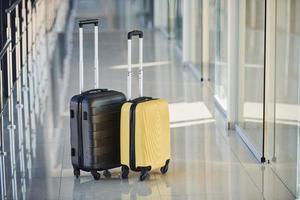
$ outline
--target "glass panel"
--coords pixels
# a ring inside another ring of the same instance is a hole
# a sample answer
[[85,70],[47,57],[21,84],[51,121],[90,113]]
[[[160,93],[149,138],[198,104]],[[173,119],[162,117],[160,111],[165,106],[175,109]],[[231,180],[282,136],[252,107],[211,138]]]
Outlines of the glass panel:
[[242,80],[241,87],[240,102],[239,126],[244,129],[248,142],[252,144],[254,149],[259,155],[256,156],[261,156],[262,150],[263,129],[263,125],[262,121],[263,117],[263,92],[264,84],[263,86],[264,62],[264,31],[265,1],[257,0],[245,0],[245,7],[241,14],[245,17],[245,21],[241,21],[240,26],[244,27],[244,31],[241,38],[244,38],[243,45],[244,58],[242,61],[240,80]]
[[177,48],[182,49],[182,18],[182,1],[180,0],[176,0],[175,3],[175,21],[174,32],[176,43]]
[[[195,44],[195,63],[197,67],[198,65],[200,69],[199,70],[202,68],[202,45],[203,47],[202,40],[202,31],[203,33],[202,26],[202,9],[203,11],[202,4],[202,0],[198,0],[195,2],[196,16],[196,20],[195,18],[196,23],[196,27]],[[203,77],[202,73],[201,76],[202,77]]]
[[161,27],[161,31],[168,37],[169,37],[168,26],[168,17],[169,17],[167,13],[168,13],[168,1],[161,1],[159,2],[160,6],[160,10],[159,12],[164,14],[160,15],[161,17],[160,21]]
[[182,16],[183,18],[182,11],[183,1],[181,0],[168,0],[166,1],[157,1],[155,2],[157,10],[155,12],[159,13],[156,18],[157,22],[155,23],[159,24],[158,27],[162,32],[168,39],[175,39],[177,49],[181,51],[182,49]]
[[297,190],[297,149],[299,149],[299,127],[300,115],[299,98],[300,94],[299,90],[300,86],[300,58],[300,25],[298,20],[300,16],[298,11],[300,10],[300,1],[296,0],[277,0],[276,13],[276,45],[275,68],[276,72],[275,87],[275,121],[273,162],[275,170],[281,179],[296,196]]
[[216,47],[215,48],[215,97],[226,111],[227,108],[227,73],[228,69],[227,58],[227,32],[228,34],[227,25],[227,10],[228,12],[227,5],[227,0],[217,0],[216,3],[215,11],[216,15],[216,22],[215,43]]
[[210,37],[210,48],[209,52],[210,56],[210,63],[209,76],[211,84],[215,94],[215,98],[219,102],[225,111],[227,108],[227,73],[228,69],[227,62],[227,32],[228,34],[227,25],[227,11],[228,13],[227,4],[227,0],[210,0],[210,35],[213,37]]
[[213,90],[214,93],[215,91],[215,61],[214,63],[215,57],[215,37],[214,37],[216,30],[216,25],[215,27],[216,22],[215,7],[215,1],[217,0],[210,0],[209,5],[209,45],[209,74],[210,86]]

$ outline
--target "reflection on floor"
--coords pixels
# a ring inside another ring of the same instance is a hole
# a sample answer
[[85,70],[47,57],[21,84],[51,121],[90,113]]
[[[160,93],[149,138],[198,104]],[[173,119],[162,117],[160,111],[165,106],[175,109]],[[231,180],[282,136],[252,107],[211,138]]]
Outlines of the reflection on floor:
[[[292,188],[293,193],[297,192],[296,185],[297,177],[294,175],[297,174],[297,156],[298,148],[297,150],[298,143],[297,139],[298,137],[298,133],[300,107],[298,105],[294,104],[277,103],[274,109],[276,118],[275,124],[271,133],[267,135],[269,141],[267,151],[271,158],[272,167],[281,178],[284,183],[290,188]],[[253,143],[256,149],[261,150],[262,146],[262,122],[263,108],[262,103],[252,102],[245,102],[244,107],[244,122],[241,122],[240,125],[248,133],[243,137],[247,137],[247,139]]]
[[[148,67],[152,67],[165,65],[169,65],[171,63],[168,61],[157,61],[159,62],[155,62],[143,63],[143,68]],[[126,64],[124,65],[118,65],[110,67],[113,69],[127,69],[128,67],[128,65]],[[141,65],[137,64],[132,64],[132,68],[137,68]]]
[[215,121],[212,115],[206,106],[203,102],[182,102],[180,103],[173,103],[169,105],[170,117],[171,128],[185,127],[188,126],[199,124],[214,122]]
[[[149,179],[143,182],[139,182],[137,173],[131,172],[128,180],[120,180],[120,168],[112,169],[112,178],[102,178],[96,182],[89,173],[82,173],[78,180],[73,177],[72,167],[70,157],[70,137],[68,107],[70,97],[78,92],[78,32],[76,27],[74,31],[70,59],[69,79],[66,83],[66,93],[59,104],[48,105],[47,110],[57,106],[62,106],[62,111],[52,114],[55,116],[46,115],[43,126],[38,135],[36,148],[37,152],[36,159],[33,166],[31,183],[27,195],[28,199],[122,199],[240,199],[294,199],[292,195],[272,171],[268,165],[262,166],[256,161],[240,139],[234,132],[227,131],[223,117],[214,106],[212,95],[207,87],[195,80],[190,72],[185,70],[177,59],[173,44],[158,32],[149,30],[145,31],[144,48],[144,59],[151,67],[145,68],[144,81],[145,95],[164,98],[170,102],[170,113],[172,124],[172,150],[171,163],[167,175],[162,175],[157,171],[152,172]],[[126,72],[125,68],[127,60],[126,31],[113,31],[99,32],[100,46],[100,87],[126,92]],[[84,51],[85,61],[85,88],[92,88],[93,80],[89,77],[93,77],[93,49],[89,48],[93,43],[93,33],[88,31],[85,35]],[[100,5],[99,1],[90,1],[86,5],[84,0],[78,5],[84,5],[84,10],[89,6]],[[135,79],[133,89],[137,90],[137,83]],[[133,61],[137,62],[137,56],[134,56]],[[84,13],[79,8],[78,13]]]

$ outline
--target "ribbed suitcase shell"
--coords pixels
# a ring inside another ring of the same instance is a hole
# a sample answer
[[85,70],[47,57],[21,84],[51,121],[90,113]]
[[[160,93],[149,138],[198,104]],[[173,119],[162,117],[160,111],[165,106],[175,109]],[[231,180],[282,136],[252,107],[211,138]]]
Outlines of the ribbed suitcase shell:
[[151,169],[155,169],[165,166],[166,161],[170,159],[170,131],[169,118],[168,103],[162,99],[154,99],[148,100],[143,97],[126,103],[122,106],[121,115],[120,140],[121,156],[121,164],[130,167],[130,170],[139,171],[144,167],[151,167]]
[[91,90],[78,95],[73,96],[70,103],[70,112],[71,118],[70,122],[71,134],[71,144],[72,164],[74,168],[87,171],[96,170],[103,170],[121,166],[120,165],[119,142],[120,120],[120,113],[122,105],[126,100],[126,97],[120,92],[109,90]]

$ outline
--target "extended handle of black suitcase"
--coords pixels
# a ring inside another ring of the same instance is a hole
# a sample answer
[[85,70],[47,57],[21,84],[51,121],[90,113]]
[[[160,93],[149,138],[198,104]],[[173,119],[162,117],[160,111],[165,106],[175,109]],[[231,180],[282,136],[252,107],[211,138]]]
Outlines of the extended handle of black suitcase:
[[85,19],[83,20],[79,20],[79,27],[82,27],[83,25],[94,24],[96,26],[98,26],[98,19]]
[[132,79],[132,72],[131,53],[131,41],[133,36],[139,36],[139,96],[142,97],[143,95],[143,32],[138,30],[134,30],[130,32],[129,32],[127,36],[128,40],[128,64],[127,83],[127,96],[128,100],[131,100],[132,96],[132,85],[131,87]]
[[79,20],[78,25],[79,23],[79,83],[80,93],[82,93],[83,89],[84,81],[83,70],[84,66],[83,59],[83,26],[85,25],[94,24],[94,38],[95,36],[94,43],[95,52],[94,55],[94,87],[95,89],[99,88],[99,67],[98,48],[98,19],[88,19],[84,20]]

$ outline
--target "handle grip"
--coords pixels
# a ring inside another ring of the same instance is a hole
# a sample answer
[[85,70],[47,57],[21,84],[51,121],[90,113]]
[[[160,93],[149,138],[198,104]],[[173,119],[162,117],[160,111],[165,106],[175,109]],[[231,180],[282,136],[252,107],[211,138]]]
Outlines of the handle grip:
[[80,28],[84,25],[94,24],[94,26],[98,26],[98,19],[85,19],[83,20],[79,20],[78,24],[79,22],[79,26]]
[[132,36],[139,36],[139,38],[143,38],[143,32],[138,30],[132,30],[134,31],[130,31],[127,36],[127,37],[129,40],[132,39]]

